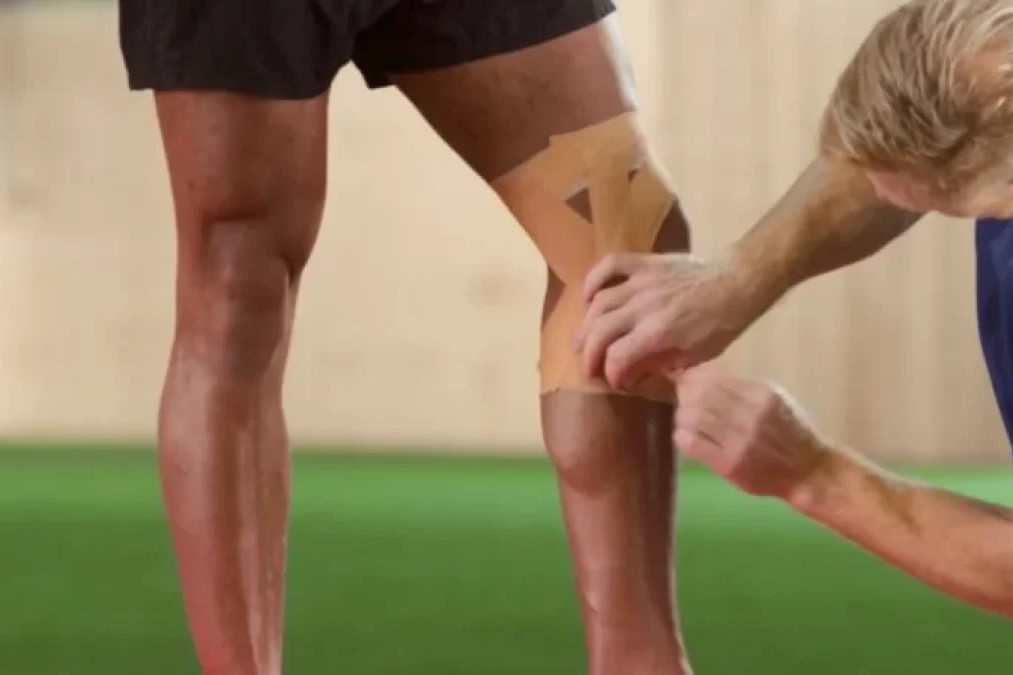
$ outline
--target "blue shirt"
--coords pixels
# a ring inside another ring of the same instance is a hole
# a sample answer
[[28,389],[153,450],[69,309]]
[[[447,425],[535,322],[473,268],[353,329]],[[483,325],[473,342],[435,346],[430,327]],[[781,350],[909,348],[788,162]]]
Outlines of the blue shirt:
[[1008,435],[1013,443],[1013,220],[980,219],[976,225],[977,292],[977,307],[979,334],[984,356],[1001,415]]

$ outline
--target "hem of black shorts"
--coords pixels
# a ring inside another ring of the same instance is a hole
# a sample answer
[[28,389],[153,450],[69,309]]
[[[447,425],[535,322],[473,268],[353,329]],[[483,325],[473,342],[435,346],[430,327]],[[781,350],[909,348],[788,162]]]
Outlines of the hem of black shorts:
[[466,64],[538,46],[558,38],[565,36],[601,21],[616,11],[616,6],[612,0],[593,0],[588,11],[574,13],[563,20],[543,26],[520,37],[505,35],[496,37],[484,36],[480,44],[473,43],[469,48],[462,48],[453,57],[417,66],[394,69],[383,75],[363,75],[368,89],[380,89],[393,85],[387,75],[418,73]]
[[260,87],[250,84],[239,84],[205,80],[192,80],[186,77],[170,78],[156,78],[140,76],[129,77],[128,87],[132,91],[173,92],[171,91],[222,92],[270,100],[289,101],[302,101],[314,99],[325,93],[331,86],[330,82],[310,87],[279,88],[275,87]]

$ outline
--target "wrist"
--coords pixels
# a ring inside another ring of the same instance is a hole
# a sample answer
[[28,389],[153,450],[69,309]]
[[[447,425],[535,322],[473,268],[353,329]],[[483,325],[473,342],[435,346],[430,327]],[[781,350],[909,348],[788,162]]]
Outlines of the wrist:
[[761,315],[787,293],[795,283],[788,271],[789,267],[781,258],[776,248],[761,241],[754,241],[748,236],[741,239],[727,249],[718,259],[733,282],[741,291],[740,295],[750,301],[750,313],[756,317]]
[[819,443],[812,451],[812,465],[802,478],[782,498],[795,510],[806,515],[815,516],[833,506],[834,502],[840,499],[844,488],[850,481],[849,477],[861,469],[860,465],[850,453],[825,443]]

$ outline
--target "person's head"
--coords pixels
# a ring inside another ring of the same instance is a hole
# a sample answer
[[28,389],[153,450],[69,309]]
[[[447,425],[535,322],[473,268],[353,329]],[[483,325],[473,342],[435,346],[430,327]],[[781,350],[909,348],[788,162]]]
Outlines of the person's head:
[[848,162],[866,171],[878,194],[885,200],[915,212],[937,211],[956,216],[1013,217],[1013,0],[914,0],[878,22],[839,80],[823,118],[820,135],[820,155],[832,160]]

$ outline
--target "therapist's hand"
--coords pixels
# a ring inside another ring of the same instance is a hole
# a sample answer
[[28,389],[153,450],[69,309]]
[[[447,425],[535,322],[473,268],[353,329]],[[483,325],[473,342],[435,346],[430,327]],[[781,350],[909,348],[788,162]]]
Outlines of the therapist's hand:
[[587,376],[604,376],[611,385],[619,389],[628,389],[640,379],[656,372],[675,372],[718,357],[771,303],[752,292],[746,277],[732,264],[721,261],[705,261],[688,254],[623,254],[609,255],[593,268],[586,278],[583,294],[588,306],[584,320],[574,338]]
[[803,411],[783,392],[774,386],[760,381],[732,376],[713,366],[701,366],[682,373],[677,379],[678,406],[675,417],[674,442],[681,451],[705,464],[722,477],[747,493],[791,500],[833,453],[829,445],[823,441]]

